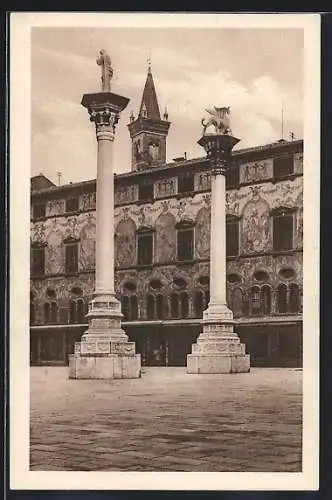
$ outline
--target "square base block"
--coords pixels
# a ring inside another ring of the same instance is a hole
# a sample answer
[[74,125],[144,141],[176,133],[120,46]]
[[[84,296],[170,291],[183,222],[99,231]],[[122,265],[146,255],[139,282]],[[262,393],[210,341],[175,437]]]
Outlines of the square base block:
[[85,356],[74,354],[69,357],[69,379],[132,379],[141,377],[141,358],[139,353],[131,356],[120,356],[115,354],[111,354],[106,356]]
[[189,354],[187,357],[187,373],[192,374],[216,374],[239,373],[246,373],[250,371],[250,355],[238,355],[240,356],[232,355],[208,354]]

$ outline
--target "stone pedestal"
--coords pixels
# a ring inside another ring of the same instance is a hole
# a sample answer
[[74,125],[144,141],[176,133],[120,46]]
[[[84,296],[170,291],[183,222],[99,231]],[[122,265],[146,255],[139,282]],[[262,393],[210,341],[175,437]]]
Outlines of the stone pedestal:
[[207,309],[203,314],[203,332],[198,336],[197,343],[192,346],[192,353],[187,356],[187,373],[193,374],[239,373],[250,371],[250,357],[246,354],[245,345],[240,343],[240,339],[234,331],[233,313],[227,306],[226,297],[226,189],[225,174],[229,163],[230,151],[239,140],[228,134],[208,134],[203,136],[199,142],[206,150],[211,161],[211,245],[210,268],[210,291],[211,299]]
[[192,345],[192,354],[187,356],[187,373],[196,374],[221,373],[241,373],[250,371],[250,356],[245,353],[245,345],[241,343],[239,337],[234,331],[231,311],[225,307],[223,312],[219,310],[219,314],[215,312],[209,316],[209,310],[205,312],[203,323],[203,333],[198,336],[197,343]]
[[[107,91],[102,93],[84,95],[82,105],[87,108],[90,115],[90,120],[95,123],[98,148],[97,157],[96,225],[96,259],[95,286],[94,299],[89,303],[88,322],[88,330],[82,337],[81,342],[75,343],[75,351],[69,360],[69,378],[78,379],[106,379],[137,378],[141,377],[141,360],[140,355],[135,353],[135,342],[128,342],[128,337],[121,327],[122,312],[120,302],[115,298],[114,283],[114,184],[113,161],[113,145],[115,134],[115,126],[118,122],[120,113],[128,103],[128,99]],[[103,50],[101,54],[105,57]]]
[[121,327],[121,307],[119,302],[114,297],[110,299],[97,297],[89,305],[89,311],[88,315],[89,327],[88,331],[83,335],[81,341],[75,344],[75,353],[69,357],[69,378],[80,379],[102,379],[139,378],[141,375],[141,361],[140,354],[136,354],[135,349],[135,342],[128,342],[128,337]]

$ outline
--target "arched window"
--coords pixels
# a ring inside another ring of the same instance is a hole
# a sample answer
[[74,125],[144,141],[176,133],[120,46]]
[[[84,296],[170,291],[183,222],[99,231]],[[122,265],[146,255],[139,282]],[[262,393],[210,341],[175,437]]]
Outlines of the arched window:
[[50,305],[48,302],[44,304],[44,320],[45,324],[49,324],[50,322]]
[[194,297],[194,305],[195,317],[200,318],[204,317],[203,316],[204,304],[204,299],[203,292],[201,291],[196,291]]
[[178,295],[175,293],[174,292],[171,296],[171,317],[173,318],[177,318],[179,314],[179,306]]
[[51,305],[51,322],[52,324],[56,324],[57,322],[58,308],[56,302],[52,302]]
[[243,296],[242,291],[240,288],[236,288],[233,290],[232,297],[232,307],[231,307],[234,317],[240,317],[242,312],[242,298]]
[[156,311],[157,319],[163,319],[164,314],[163,309],[164,302],[163,297],[162,295],[158,294],[156,298]]
[[76,309],[76,305],[75,301],[72,300],[70,303],[70,323],[75,323],[77,322]]
[[183,292],[182,292],[180,296],[181,298],[181,317],[183,318],[187,318],[189,314],[189,301],[187,293]]
[[259,314],[261,310],[261,297],[260,288],[257,286],[255,286],[251,288],[251,310],[252,314]]
[[205,295],[205,310],[208,306],[210,301],[210,290],[206,290]]
[[279,313],[286,313],[287,311],[287,289],[286,285],[282,284],[278,286],[277,293],[277,309]]
[[300,307],[299,292],[299,288],[297,284],[293,283],[289,285],[289,312],[294,313],[299,312]]
[[136,320],[138,317],[138,304],[137,297],[136,295],[132,295],[130,298],[130,319],[132,320]]
[[150,295],[148,295],[147,298],[147,318],[150,319],[154,319],[155,317],[155,300],[154,296]]
[[127,296],[123,296],[121,299],[122,313],[124,317],[124,321],[128,321],[129,319],[129,297]]
[[33,325],[35,324],[35,307],[34,303],[30,302],[30,324]]
[[264,285],[261,289],[261,302],[263,316],[264,315],[270,314],[271,310],[271,289],[269,285]]
[[79,299],[78,301],[77,299],[77,322],[80,324],[84,323],[85,319],[84,304],[84,303],[83,299]]

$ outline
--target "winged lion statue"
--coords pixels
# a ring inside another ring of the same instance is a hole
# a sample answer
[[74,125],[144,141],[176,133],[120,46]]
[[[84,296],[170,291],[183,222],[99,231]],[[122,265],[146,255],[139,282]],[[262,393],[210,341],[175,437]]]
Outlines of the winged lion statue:
[[206,132],[206,129],[210,126],[214,126],[216,134],[231,134],[230,123],[230,107],[215,107],[214,105],[214,109],[205,109],[211,116],[207,121],[203,118],[201,122],[203,129],[203,136]]

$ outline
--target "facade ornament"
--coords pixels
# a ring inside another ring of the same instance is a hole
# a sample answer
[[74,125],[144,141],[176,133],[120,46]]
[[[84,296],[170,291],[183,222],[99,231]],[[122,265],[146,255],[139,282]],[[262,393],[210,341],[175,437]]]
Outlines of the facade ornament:
[[208,194],[203,195],[202,199],[206,206],[209,207],[211,206],[211,195],[210,193]]
[[208,127],[214,126],[216,134],[224,134],[231,135],[232,133],[230,126],[230,107],[215,107],[214,105],[214,109],[205,109],[211,116],[206,123],[204,117],[201,121],[203,128],[203,136],[205,135]]
[[99,51],[99,55],[96,60],[97,64],[102,67],[101,68],[101,81],[102,83],[101,88],[102,92],[110,92],[111,90],[111,80],[113,76],[113,69],[111,65],[111,59],[107,52],[103,49]]

